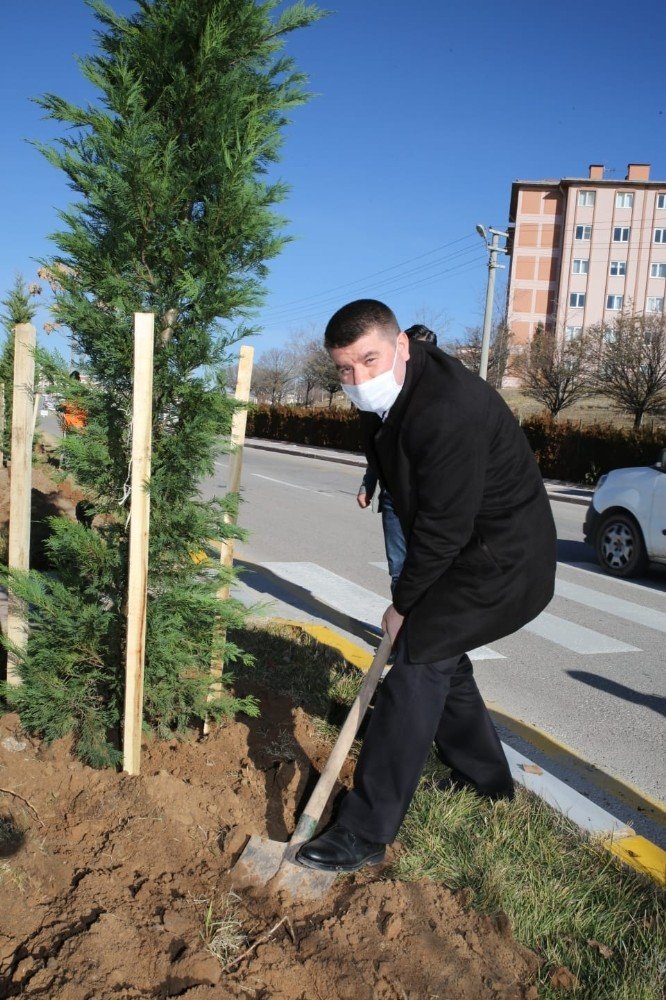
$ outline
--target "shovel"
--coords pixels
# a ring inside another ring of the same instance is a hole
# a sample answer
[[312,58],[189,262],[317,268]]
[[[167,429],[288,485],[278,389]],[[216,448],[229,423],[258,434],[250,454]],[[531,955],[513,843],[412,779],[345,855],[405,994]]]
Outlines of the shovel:
[[234,869],[233,880],[236,885],[266,885],[275,892],[285,889],[295,897],[315,898],[323,894],[330,888],[338,873],[334,871],[322,871],[305,868],[294,859],[300,846],[313,837],[336,780],[357,733],[391,651],[391,640],[385,633],[373,661],[364,678],[358,694],[343,725],[331,754],[288,843],[263,839],[255,835],[251,836]]

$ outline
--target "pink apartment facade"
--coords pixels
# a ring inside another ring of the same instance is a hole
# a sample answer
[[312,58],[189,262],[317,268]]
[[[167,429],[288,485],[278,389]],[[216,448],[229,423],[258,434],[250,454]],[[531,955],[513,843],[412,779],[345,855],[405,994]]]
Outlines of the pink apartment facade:
[[516,181],[512,186],[510,211],[508,317],[516,347],[530,341],[538,324],[554,328],[565,338],[573,337],[592,324],[611,321],[623,308],[637,312],[664,313],[666,294],[666,181],[650,181],[650,164],[631,163],[624,180],[605,178],[603,165],[590,165],[588,177],[538,181]]

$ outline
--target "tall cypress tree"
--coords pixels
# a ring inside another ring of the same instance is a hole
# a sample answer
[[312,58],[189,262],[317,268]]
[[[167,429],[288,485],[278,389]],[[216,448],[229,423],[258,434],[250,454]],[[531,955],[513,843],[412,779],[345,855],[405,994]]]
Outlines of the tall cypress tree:
[[[55,520],[48,548],[55,573],[14,582],[31,604],[31,632],[20,667],[24,683],[9,693],[27,725],[51,738],[74,729],[82,757],[97,765],[117,758],[125,642],[132,386],[132,314],[139,310],[156,314],[149,596],[146,654],[145,718],[160,732],[178,731],[204,710],[211,658],[224,654],[227,662],[243,654],[228,644],[221,650],[218,626],[237,622],[242,610],[233,599],[220,606],[214,595],[221,582],[219,571],[203,572],[192,556],[211,539],[230,535],[223,514],[235,508],[236,496],[203,502],[197,485],[213,472],[233,406],[226,394],[224,369],[231,344],[247,332],[242,320],[261,302],[266,263],[283,247],[282,221],[273,208],[285,195],[285,185],[268,179],[268,166],[277,160],[286,114],[307,99],[303,76],[282,52],[286,34],[321,17],[314,7],[299,1],[277,16],[278,0],[139,0],[136,14],[122,18],[101,0],[89,2],[101,26],[98,52],[82,61],[82,72],[99,91],[96,103],[80,108],[51,93],[37,101],[50,117],[68,127],[60,141],[41,150],[67,176],[78,200],[61,214],[63,228],[52,237],[58,252],[43,265],[54,280],[56,320],[69,328],[76,353],[85,360],[83,381],[72,387],[74,401],[88,412],[85,430],[66,436],[64,463],[85,491],[88,501],[86,524]],[[213,716],[254,705],[223,694],[209,707]]]

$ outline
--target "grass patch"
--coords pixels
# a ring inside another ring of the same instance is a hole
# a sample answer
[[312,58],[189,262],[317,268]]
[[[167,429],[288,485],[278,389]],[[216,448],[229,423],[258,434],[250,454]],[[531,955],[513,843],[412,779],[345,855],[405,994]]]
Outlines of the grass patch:
[[251,666],[234,665],[234,674],[239,684],[254,691],[258,688],[266,688],[278,694],[285,695],[309,714],[335,723],[342,720],[338,718],[340,710],[352,704],[363,677],[360,671],[348,663],[339,652],[324,645],[299,628],[268,623],[264,626],[235,630],[229,634],[230,640],[252,655],[255,661]]
[[434,783],[443,770],[432,762],[418,790],[399,836],[404,849],[390,874],[408,880],[428,878],[454,889],[470,889],[475,910],[490,914],[507,913],[517,938],[544,958],[539,980],[539,998],[562,997],[548,974],[560,965],[569,969],[579,983],[572,995],[598,1000],[660,1000],[664,996],[666,965],[665,894],[658,886],[619,862],[610,852],[582,835],[580,830],[540,800],[518,787],[515,801],[490,803],[469,792],[440,792]]
[[238,913],[239,896],[233,892],[229,892],[225,898],[220,911],[216,916],[212,900],[208,905],[204,918],[204,926],[201,935],[207,950],[219,960],[224,967],[239,954],[246,943],[246,939]]

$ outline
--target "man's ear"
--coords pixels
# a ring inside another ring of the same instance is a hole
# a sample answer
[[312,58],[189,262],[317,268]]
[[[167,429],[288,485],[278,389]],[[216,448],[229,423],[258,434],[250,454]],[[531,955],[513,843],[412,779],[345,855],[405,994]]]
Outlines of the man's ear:
[[398,335],[397,340],[399,356],[405,361],[409,360],[410,354],[410,342],[407,334],[402,330]]

